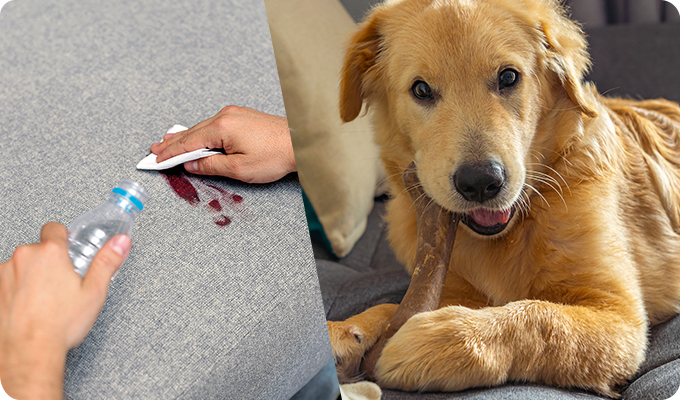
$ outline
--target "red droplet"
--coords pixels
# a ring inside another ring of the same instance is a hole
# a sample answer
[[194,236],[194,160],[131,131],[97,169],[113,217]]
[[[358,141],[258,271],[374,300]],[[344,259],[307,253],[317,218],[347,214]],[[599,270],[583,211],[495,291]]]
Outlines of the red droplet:
[[228,225],[231,223],[231,219],[229,217],[222,215],[219,216],[214,218],[213,220],[215,224],[221,227],[223,227]]
[[233,195],[232,196],[232,200],[237,203],[241,203],[243,200],[244,199],[240,196],[236,194],[235,194]]
[[177,195],[185,200],[194,207],[200,203],[200,199],[195,188],[184,176],[180,168],[174,168],[167,170],[161,172],[170,186]]
[[221,211],[222,209],[222,207],[218,200],[214,199],[210,201],[208,205],[213,209],[217,211]]

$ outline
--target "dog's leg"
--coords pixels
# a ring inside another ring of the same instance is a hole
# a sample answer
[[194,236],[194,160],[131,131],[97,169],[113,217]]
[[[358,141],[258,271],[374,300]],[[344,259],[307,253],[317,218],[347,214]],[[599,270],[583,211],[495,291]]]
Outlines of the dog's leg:
[[497,385],[509,381],[529,381],[565,387],[581,387],[617,398],[616,385],[623,384],[636,370],[644,358],[647,325],[642,308],[630,306],[622,299],[608,293],[582,288],[577,295],[588,291],[590,301],[569,305],[537,300],[526,300],[509,303],[505,306],[483,308],[476,310],[460,306],[451,306],[413,316],[386,344],[375,370],[377,381],[382,387],[406,390],[431,390],[454,391],[468,388]]
[[[343,321],[327,321],[338,377],[341,383],[351,382],[363,378],[360,373],[360,364],[366,352],[371,349],[386,329],[398,307],[398,304],[382,304],[370,308],[362,313]],[[440,306],[459,305],[476,309],[488,305],[488,299],[473,288],[470,284],[463,280],[456,274],[450,272],[446,282]]]
[[373,307],[344,321],[327,321],[328,328],[339,380],[341,383],[354,381],[360,379],[359,368],[365,353],[374,345],[386,328],[398,307],[398,304],[382,304]]

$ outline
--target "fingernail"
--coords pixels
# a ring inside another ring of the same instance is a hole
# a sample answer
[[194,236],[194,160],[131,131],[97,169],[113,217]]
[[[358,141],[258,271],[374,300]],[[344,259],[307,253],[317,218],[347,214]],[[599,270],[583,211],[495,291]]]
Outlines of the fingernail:
[[193,161],[188,163],[187,163],[186,167],[187,171],[191,172],[199,170],[198,169],[198,163],[197,161]]
[[112,250],[113,250],[118,254],[122,256],[126,255],[129,251],[131,247],[131,239],[126,235],[120,235],[110,240],[112,241],[110,245]]

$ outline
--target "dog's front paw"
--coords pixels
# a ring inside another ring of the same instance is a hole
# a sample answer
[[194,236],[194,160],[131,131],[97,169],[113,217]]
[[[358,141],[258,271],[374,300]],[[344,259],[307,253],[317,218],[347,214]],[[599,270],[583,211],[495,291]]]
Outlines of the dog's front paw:
[[457,391],[472,387],[496,385],[505,382],[512,357],[500,349],[495,340],[489,340],[482,332],[485,322],[479,310],[472,310],[462,307],[447,307],[435,311],[418,314],[410,318],[387,343],[375,367],[376,380],[381,387],[412,391],[418,390]]
[[341,383],[353,382],[360,379],[360,366],[364,355],[371,345],[367,343],[366,336],[362,330],[354,324],[345,321],[339,322],[327,321],[328,327],[338,378]]

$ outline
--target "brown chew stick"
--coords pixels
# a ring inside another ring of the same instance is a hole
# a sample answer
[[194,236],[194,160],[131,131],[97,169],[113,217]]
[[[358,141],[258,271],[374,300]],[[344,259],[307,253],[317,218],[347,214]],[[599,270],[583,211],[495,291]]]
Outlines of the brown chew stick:
[[361,369],[368,379],[374,380],[374,369],[378,359],[387,340],[394,335],[409,318],[415,314],[436,309],[439,305],[455,240],[456,233],[459,221],[459,216],[443,209],[426,195],[418,179],[415,164],[411,163],[403,173],[402,180],[414,203],[417,219],[417,244],[415,268],[407,292],[382,336],[371,349],[367,352],[361,365]]

